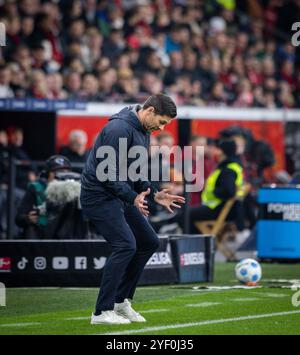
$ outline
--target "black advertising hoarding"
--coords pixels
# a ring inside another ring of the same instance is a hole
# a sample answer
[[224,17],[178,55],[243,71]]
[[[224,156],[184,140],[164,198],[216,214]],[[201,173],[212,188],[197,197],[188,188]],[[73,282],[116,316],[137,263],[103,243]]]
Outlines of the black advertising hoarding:
[[[107,243],[103,240],[28,240],[26,241],[16,240],[10,241],[0,241],[0,282],[2,282],[8,287],[39,287],[43,286],[50,287],[99,287],[104,266],[111,251]],[[151,284],[174,283],[177,279],[168,246],[168,237],[160,237],[160,246],[157,252],[151,257],[144,271],[140,280],[140,284]]]
[[[86,240],[82,241],[62,240],[34,240],[16,241],[1,241],[0,246],[0,280],[8,287],[70,286],[92,286],[99,285],[102,272],[106,259],[110,252],[108,244],[101,241],[90,241]],[[1,258],[5,257],[11,266],[5,270],[1,270]]]
[[170,239],[174,265],[178,275],[178,279],[179,283],[204,282],[213,282],[214,264],[214,237],[207,235],[172,235]]
[[[109,245],[103,240],[2,240],[0,244],[0,281],[8,287],[99,287],[106,260],[111,251]],[[213,263],[211,248],[207,238],[192,237],[194,242],[190,242],[191,236],[182,236],[178,240],[178,247],[171,247],[170,242],[174,241],[168,236],[159,236],[160,242],[159,249],[152,256],[147,264],[138,285],[170,284],[178,282],[188,282],[182,280],[182,272],[190,272],[190,282],[199,281],[209,281],[210,277],[206,272],[211,273],[213,265],[206,265]],[[183,265],[183,271],[177,272],[176,268],[178,257],[193,265]],[[204,256],[206,266],[195,264],[200,254]],[[182,251],[186,251],[185,256],[179,255]]]

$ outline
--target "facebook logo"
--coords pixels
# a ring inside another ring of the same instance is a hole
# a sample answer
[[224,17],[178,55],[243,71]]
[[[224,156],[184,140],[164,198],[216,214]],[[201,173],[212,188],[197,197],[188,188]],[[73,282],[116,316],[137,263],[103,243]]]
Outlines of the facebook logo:
[[87,269],[87,257],[82,256],[79,256],[75,257],[75,269],[78,270],[83,270]]

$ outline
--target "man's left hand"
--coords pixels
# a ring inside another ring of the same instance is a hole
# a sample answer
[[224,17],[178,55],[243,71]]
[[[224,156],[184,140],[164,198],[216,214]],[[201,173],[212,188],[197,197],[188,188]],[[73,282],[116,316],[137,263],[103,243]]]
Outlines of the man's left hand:
[[156,193],[154,198],[155,202],[165,207],[169,212],[174,213],[174,210],[170,207],[176,208],[180,208],[182,207],[176,203],[185,203],[185,198],[181,196],[169,194],[169,190],[167,189],[163,189],[163,190]]

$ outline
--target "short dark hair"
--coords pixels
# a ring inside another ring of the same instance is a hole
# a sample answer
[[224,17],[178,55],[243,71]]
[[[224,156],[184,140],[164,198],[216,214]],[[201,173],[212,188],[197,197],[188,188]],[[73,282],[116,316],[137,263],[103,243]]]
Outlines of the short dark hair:
[[226,156],[227,157],[231,157],[236,155],[237,146],[236,145],[235,141],[231,139],[221,139],[218,144],[218,146],[223,152]]
[[143,106],[143,109],[148,109],[146,108],[152,107],[155,109],[155,113],[159,115],[164,115],[168,116],[172,118],[176,117],[177,113],[177,109],[175,104],[173,100],[168,96],[160,93],[160,94],[153,95],[149,97],[146,101]]

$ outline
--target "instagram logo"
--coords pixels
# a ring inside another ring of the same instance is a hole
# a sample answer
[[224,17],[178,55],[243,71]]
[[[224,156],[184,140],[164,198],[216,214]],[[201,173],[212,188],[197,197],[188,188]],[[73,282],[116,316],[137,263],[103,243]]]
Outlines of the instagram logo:
[[36,257],[34,260],[34,268],[37,270],[44,270],[46,268],[47,264],[46,259],[43,257]]

